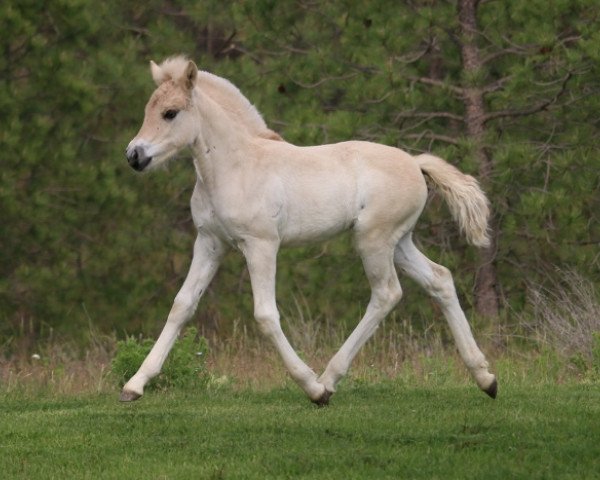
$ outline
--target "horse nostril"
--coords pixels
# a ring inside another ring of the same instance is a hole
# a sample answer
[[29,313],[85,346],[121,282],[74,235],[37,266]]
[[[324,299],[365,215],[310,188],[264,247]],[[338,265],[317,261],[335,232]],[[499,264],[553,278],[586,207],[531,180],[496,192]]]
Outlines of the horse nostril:
[[127,157],[130,163],[138,160],[139,156],[138,149],[138,147],[135,147],[131,152],[127,154]]
[[130,166],[137,171],[142,171],[151,162],[152,158],[147,156],[145,151],[143,147],[137,146],[134,149],[127,152],[127,159]]

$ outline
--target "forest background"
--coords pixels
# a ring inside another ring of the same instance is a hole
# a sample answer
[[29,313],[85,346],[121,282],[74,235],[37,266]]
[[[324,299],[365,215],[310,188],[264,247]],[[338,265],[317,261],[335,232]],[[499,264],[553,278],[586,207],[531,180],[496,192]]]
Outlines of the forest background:
[[[154,1],[23,0],[1,2],[0,11],[0,342],[4,356],[49,337],[70,339],[85,345],[91,330],[105,333],[154,335],[159,331],[190,263],[194,232],[188,205],[195,179],[191,160],[186,152],[166,170],[139,176],[128,167],[123,151],[142,123],[144,105],[154,87],[147,62],[184,52],[201,68],[231,80],[261,111],[268,125],[291,143],[305,145],[360,139],[396,146],[412,153],[432,152],[480,179],[491,201],[493,246],[483,252],[467,246],[438,196],[433,192],[415,235],[428,256],[452,269],[466,314],[480,324],[508,330],[537,314],[536,292],[547,291],[557,299],[572,280],[584,282],[596,295],[600,286],[600,162],[598,150],[600,133],[600,8],[595,0],[366,1]],[[368,301],[368,285],[348,235],[324,244],[282,251],[278,266],[278,300],[285,321],[300,316],[346,328],[356,324]],[[248,277],[241,255],[231,252],[201,303],[193,323],[208,336],[225,336],[241,322],[252,328],[252,305]],[[405,296],[388,321],[388,327],[409,320],[417,332],[444,327],[440,313],[415,284],[402,279]]]

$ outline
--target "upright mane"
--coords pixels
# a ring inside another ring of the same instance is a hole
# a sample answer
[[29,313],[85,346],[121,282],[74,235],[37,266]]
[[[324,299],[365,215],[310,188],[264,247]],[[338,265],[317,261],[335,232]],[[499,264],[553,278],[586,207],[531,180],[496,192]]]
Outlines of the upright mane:
[[[201,90],[217,103],[231,116],[240,124],[246,127],[251,134],[265,138],[276,140],[282,140],[281,136],[268,128],[262,116],[258,111],[233,83],[223,78],[208,72],[200,70],[197,77],[197,83]],[[164,73],[172,78],[177,78],[182,75],[189,61],[185,56],[176,56],[167,59],[161,63],[160,68]]]

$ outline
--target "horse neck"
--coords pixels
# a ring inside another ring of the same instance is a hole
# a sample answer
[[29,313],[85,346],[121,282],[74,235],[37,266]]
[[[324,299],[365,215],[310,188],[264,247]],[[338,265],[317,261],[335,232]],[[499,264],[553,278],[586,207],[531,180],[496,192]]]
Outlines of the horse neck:
[[233,168],[243,159],[239,152],[248,151],[252,137],[244,126],[236,123],[232,119],[218,103],[197,90],[196,104],[199,117],[199,134],[193,146],[196,169],[201,177],[204,184],[210,189]]

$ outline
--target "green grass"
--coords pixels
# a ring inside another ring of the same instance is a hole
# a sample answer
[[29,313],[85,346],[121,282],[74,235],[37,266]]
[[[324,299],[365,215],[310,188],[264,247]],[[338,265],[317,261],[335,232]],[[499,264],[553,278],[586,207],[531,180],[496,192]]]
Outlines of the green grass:
[[58,397],[6,394],[0,397],[0,477],[6,479],[103,479],[223,479],[312,478],[317,479],[510,478],[525,479],[548,478],[600,478],[600,385],[501,386],[498,399],[494,402],[471,386],[444,386],[437,388],[413,388],[397,383],[345,385],[327,408],[315,408],[294,388],[281,388],[270,392],[232,391],[227,387],[216,391],[151,393],[134,404],[118,404],[115,396]]

